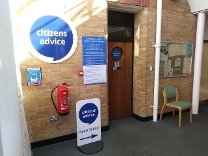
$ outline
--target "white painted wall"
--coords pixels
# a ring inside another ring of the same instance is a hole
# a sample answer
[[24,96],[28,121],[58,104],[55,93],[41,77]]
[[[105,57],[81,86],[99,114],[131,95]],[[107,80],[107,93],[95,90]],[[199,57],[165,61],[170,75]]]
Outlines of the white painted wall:
[[[3,156],[2,145],[1,135],[0,136],[0,156]],[[1,132],[0,130],[0,135],[1,133]]]
[[20,117],[20,108],[18,94],[17,82],[16,73],[16,69],[14,53],[13,44],[12,27],[10,15],[9,4],[9,0],[0,0],[0,156],[30,156],[23,153],[22,134],[21,122]]
[[207,10],[208,8],[208,1],[206,0],[188,0],[189,5],[191,9],[191,12],[194,13],[198,13],[204,10]]
[[[22,97],[22,91],[21,86],[22,85],[18,84],[18,90],[19,106],[19,116],[20,120],[21,132],[21,141],[23,156],[31,156],[32,153],[31,150],[30,142],[29,137],[27,125],[25,115],[24,107]],[[17,72],[18,73],[20,74],[20,69],[18,69]]]
[[208,17],[206,17],[205,21],[205,25],[204,36],[204,40],[208,40]]

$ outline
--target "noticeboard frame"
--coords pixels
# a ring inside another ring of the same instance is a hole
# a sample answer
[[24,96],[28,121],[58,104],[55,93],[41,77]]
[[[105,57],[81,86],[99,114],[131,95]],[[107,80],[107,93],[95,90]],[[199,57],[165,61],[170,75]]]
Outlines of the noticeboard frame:
[[160,61],[159,78],[181,77],[184,76],[191,76],[192,64],[193,46],[193,44],[189,42],[161,42],[160,53]]

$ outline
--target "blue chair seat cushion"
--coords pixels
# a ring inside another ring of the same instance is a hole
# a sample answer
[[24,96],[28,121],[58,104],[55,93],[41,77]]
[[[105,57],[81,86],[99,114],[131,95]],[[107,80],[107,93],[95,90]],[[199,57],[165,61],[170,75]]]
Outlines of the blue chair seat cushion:
[[179,107],[183,110],[184,110],[188,109],[192,107],[192,104],[188,102],[180,101],[175,101],[168,103],[168,105],[173,106]]

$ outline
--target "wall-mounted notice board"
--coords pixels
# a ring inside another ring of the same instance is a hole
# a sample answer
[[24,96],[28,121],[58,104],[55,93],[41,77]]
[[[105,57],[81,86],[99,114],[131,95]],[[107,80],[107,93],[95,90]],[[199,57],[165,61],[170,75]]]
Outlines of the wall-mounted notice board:
[[171,77],[187,76],[191,75],[192,56],[193,52],[193,45],[192,43],[178,42],[162,42],[160,52],[160,65],[159,76],[160,78]]

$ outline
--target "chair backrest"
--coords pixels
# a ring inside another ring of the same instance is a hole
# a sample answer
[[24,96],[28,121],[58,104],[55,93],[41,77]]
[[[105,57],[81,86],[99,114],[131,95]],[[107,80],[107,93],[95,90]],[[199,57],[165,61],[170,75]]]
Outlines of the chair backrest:
[[171,98],[176,97],[177,94],[176,89],[174,86],[166,86],[165,88],[164,86],[164,90],[166,94],[167,99],[168,98]]

